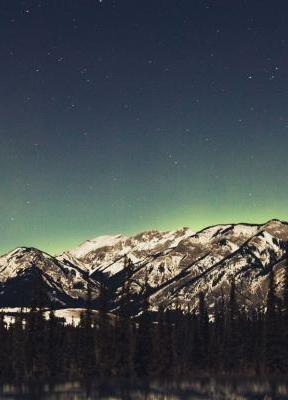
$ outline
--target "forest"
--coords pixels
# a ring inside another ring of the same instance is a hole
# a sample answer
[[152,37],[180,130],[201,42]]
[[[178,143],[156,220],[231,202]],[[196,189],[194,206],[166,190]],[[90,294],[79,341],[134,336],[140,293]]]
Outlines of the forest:
[[156,313],[149,311],[149,290],[143,300],[143,312],[135,318],[132,314],[133,303],[129,279],[123,286],[117,310],[113,315],[109,311],[107,287],[102,281],[98,301],[97,317],[94,316],[90,292],[88,287],[86,308],[81,315],[80,324],[68,324],[56,317],[53,308],[49,313],[49,318],[44,317],[45,308],[41,303],[41,293],[35,294],[35,301],[28,313],[19,312],[12,323],[7,323],[3,312],[0,321],[0,372],[2,381],[57,380],[105,378],[115,377],[128,378],[170,378],[226,374],[238,374],[250,376],[261,375],[266,376],[283,375],[287,371],[288,363],[288,264],[281,288],[281,298],[276,293],[275,273],[272,268],[269,274],[269,286],[266,303],[262,309],[247,310],[242,307],[238,298],[235,280],[231,279],[230,294],[215,302],[213,310],[207,310],[204,292],[199,295],[197,311],[191,312],[182,310],[180,305],[173,310],[167,310],[160,307]]

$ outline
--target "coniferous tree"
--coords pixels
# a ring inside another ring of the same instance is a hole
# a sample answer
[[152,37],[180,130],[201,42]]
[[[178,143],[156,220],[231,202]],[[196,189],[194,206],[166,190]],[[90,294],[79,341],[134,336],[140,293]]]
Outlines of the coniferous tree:
[[284,269],[283,290],[283,301],[281,317],[281,324],[282,340],[281,344],[282,350],[283,369],[287,371],[288,365],[288,253],[286,253],[286,259],[284,265]]
[[252,365],[255,372],[259,374],[263,375],[265,371],[265,316],[262,309],[258,308],[253,312],[251,319],[251,340],[252,338],[251,348],[247,350],[249,352]]
[[227,307],[226,326],[225,345],[226,349],[225,354],[225,370],[229,371],[240,366],[240,353],[241,351],[239,339],[240,335],[240,313],[237,301],[236,292],[236,288],[235,279],[236,278],[232,277],[230,287],[230,292]]
[[60,374],[62,365],[61,364],[62,359],[60,353],[62,349],[63,339],[63,330],[59,320],[55,315],[53,307],[51,307],[49,314],[48,320],[46,326],[46,334],[47,338],[46,341],[47,345],[46,349],[47,353],[47,366],[49,377],[52,378],[57,376]]
[[194,335],[193,333],[195,328],[196,320],[195,316],[191,312],[188,306],[188,310],[183,314],[180,322],[181,328],[177,334],[178,338],[178,342],[180,346],[181,360],[179,368],[179,373],[181,377],[188,373],[189,374],[193,368],[192,368],[195,361],[193,357],[193,351],[195,344],[194,339]]
[[67,325],[63,328],[62,337],[63,335],[62,344],[62,356],[61,361],[63,374],[66,379],[72,379],[79,378],[80,373],[79,362],[79,337],[78,333],[80,330],[80,328],[78,325],[77,328],[73,322],[71,325]]
[[153,375],[160,377],[169,376],[171,369],[172,352],[171,345],[171,323],[167,312],[164,311],[164,306],[160,305],[158,312],[158,318],[156,327],[154,332],[153,347],[153,358],[152,365]]
[[46,323],[44,313],[45,309],[44,308],[46,300],[42,287],[42,281],[36,279],[32,301],[32,305],[26,317],[25,334],[25,374],[28,379],[40,379],[44,376],[47,376],[47,363],[46,340]]
[[191,329],[191,333],[193,336],[192,361],[193,369],[202,370],[207,365],[208,331],[208,320],[206,307],[204,294],[200,293],[198,297],[198,310],[196,310],[196,313],[191,321],[192,322]]
[[271,373],[275,373],[279,372],[279,368],[281,371],[281,349],[279,348],[280,322],[280,318],[278,306],[278,301],[276,293],[275,273],[272,267],[269,277],[269,285],[267,295],[266,311],[265,320],[265,367],[267,372]]
[[202,291],[199,295],[199,303],[198,324],[198,328],[200,336],[199,337],[199,349],[201,360],[200,365],[201,363],[200,368],[203,369],[206,367],[209,361],[209,320],[207,306],[206,308],[205,296],[203,292]]
[[284,317],[287,318],[287,323],[288,321],[288,253],[285,262],[284,270],[283,289],[283,306],[282,308]]
[[133,375],[135,371],[134,367],[135,365],[135,336],[134,325],[131,321],[132,309],[131,286],[132,282],[129,276],[132,269],[132,263],[130,259],[125,258],[123,267],[127,269],[126,273],[129,278],[125,280],[121,290],[119,302],[118,317],[116,320],[116,331],[115,336],[117,352],[115,362],[116,371],[120,372],[125,378]]
[[146,377],[151,374],[151,360],[152,338],[153,335],[152,330],[152,326],[151,319],[149,313],[149,294],[148,271],[147,266],[145,271],[144,288],[142,307],[142,313],[139,319],[138,323],[137,338],[136,361],[136,370],[139,375]]
[[112,369],[113,363],[112,364],[113,352],[112,354],[113,349],[112,345],[113,339],[111,331],[115,322],[115,320],[109,321],[109,316],[108,314],[109,308],[108,289],[105,281],[105,277],[102,277],[100,284],[100,288],[98,300],[99,304],[98,309],[98,328],[96,332],[96,346],[97,362],[99,370],[99,375],[102,377],[107,377]]
[[225,355],[226,351],[225,346],[225,337],[226,339],[225,330],[225,303],[223,291],[221,291],[221,295],[219,299],[215,303],[213,312],[213,316],[214,322],[212,325],[211,330],[210,359],[211,365],[214,371],[223,371],[224,367]]
[[6,324],[4,320],[4,315],[2,312],[0,315],[0,376],[2,379],[6,377],[7,373],[9,373],[8,369],[7,371],[7,366],[10,364],[9,361],[7,350],[9,345],[8,339],[7,328]]
[[92,300],[92,296],[90,283],[88,282],[87,288],[86,303],[86,307],[84,312],[82,313],[80,321],[80,335],[78,335],[78,346],[79,368],[81,376],[86,379],[95,373],[97,368],[96,364],[94,336],[93,325]]
[[22,379],[24,375],[25,371],[25,351],[24,334],[23,311],[22,308],[18,315],[16,315],[14,324],[10,328],[11,336],[10,334],[11,342],[11,363],[12,373],[15,377],[15,380],[18,381]]

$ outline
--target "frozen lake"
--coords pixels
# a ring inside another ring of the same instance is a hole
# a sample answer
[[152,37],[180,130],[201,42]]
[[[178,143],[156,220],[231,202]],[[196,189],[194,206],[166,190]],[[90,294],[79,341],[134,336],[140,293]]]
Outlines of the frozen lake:
[[70,383],[50,385],[28,385],[18,386],[7,384],[1,386],[0,396],[0,400],[5,399],[70,400],[94,399],[117,400],[180,400],[182,399],[201,400],[281,400],[288,399],[288,380],[270,381],[251,379],[217,379],[208,378],[204,379],[197,379],[179,383],[175,382],[164,383],[156,382],[151,382],[147,383],[139,382],[128,383],[116,381],[105,382],[100,384],[96,380],[88,386],[84,386],[78,383]]

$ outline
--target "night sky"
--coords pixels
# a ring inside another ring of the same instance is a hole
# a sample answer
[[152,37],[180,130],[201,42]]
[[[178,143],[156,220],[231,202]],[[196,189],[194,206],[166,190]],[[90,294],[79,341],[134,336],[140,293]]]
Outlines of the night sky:
[[21,245],[34,246],[55,253],[101,234],[134,233],[149,229],[165,230],[188,226],[195,230],[217,223],[244,222],[263,222],[271,218],[287,219],[288,175],[288,1],[188,0],[58,0],[36,1],[0,0],[0,254]]

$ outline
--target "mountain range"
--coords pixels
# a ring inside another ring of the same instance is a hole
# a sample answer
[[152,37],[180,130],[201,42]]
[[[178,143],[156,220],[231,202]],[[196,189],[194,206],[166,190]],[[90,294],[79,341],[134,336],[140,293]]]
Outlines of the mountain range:
[[100,285],[104,281],[108,289],[111,311],[116,310],[122,288],[129,279],[135,315],[141,312],[144,297],[149,293],[149,308],[156,311],[159,307],[174,308],[180,305],[184,309],[194,310],[197,306],[199,294],[204,293],[209,307],[213,307],[217,299],[227,295],[230,289],[231,279],[235,280],[238,299],[244,307],[262,307],[266,299],[269,273],[273,268],[276,278],[276,289],[281,296],[284,269],[288,262],[288,222],[271,220],[264,224],[228,224],[212,226],[196,232],[185,227],[175,231],[161,232],[154,230],[141,233],[134,236],[116,235],[99,237],[86,241],[75,248],[56,256],[50,255],[38,249],[25,247],[17,248],[0,258],[0,308],[27,307],[32,305],[36,290],[41,289],[46,305],[59,309],[84,307],[88,285],[91,289],[91,296],[96,308]]

